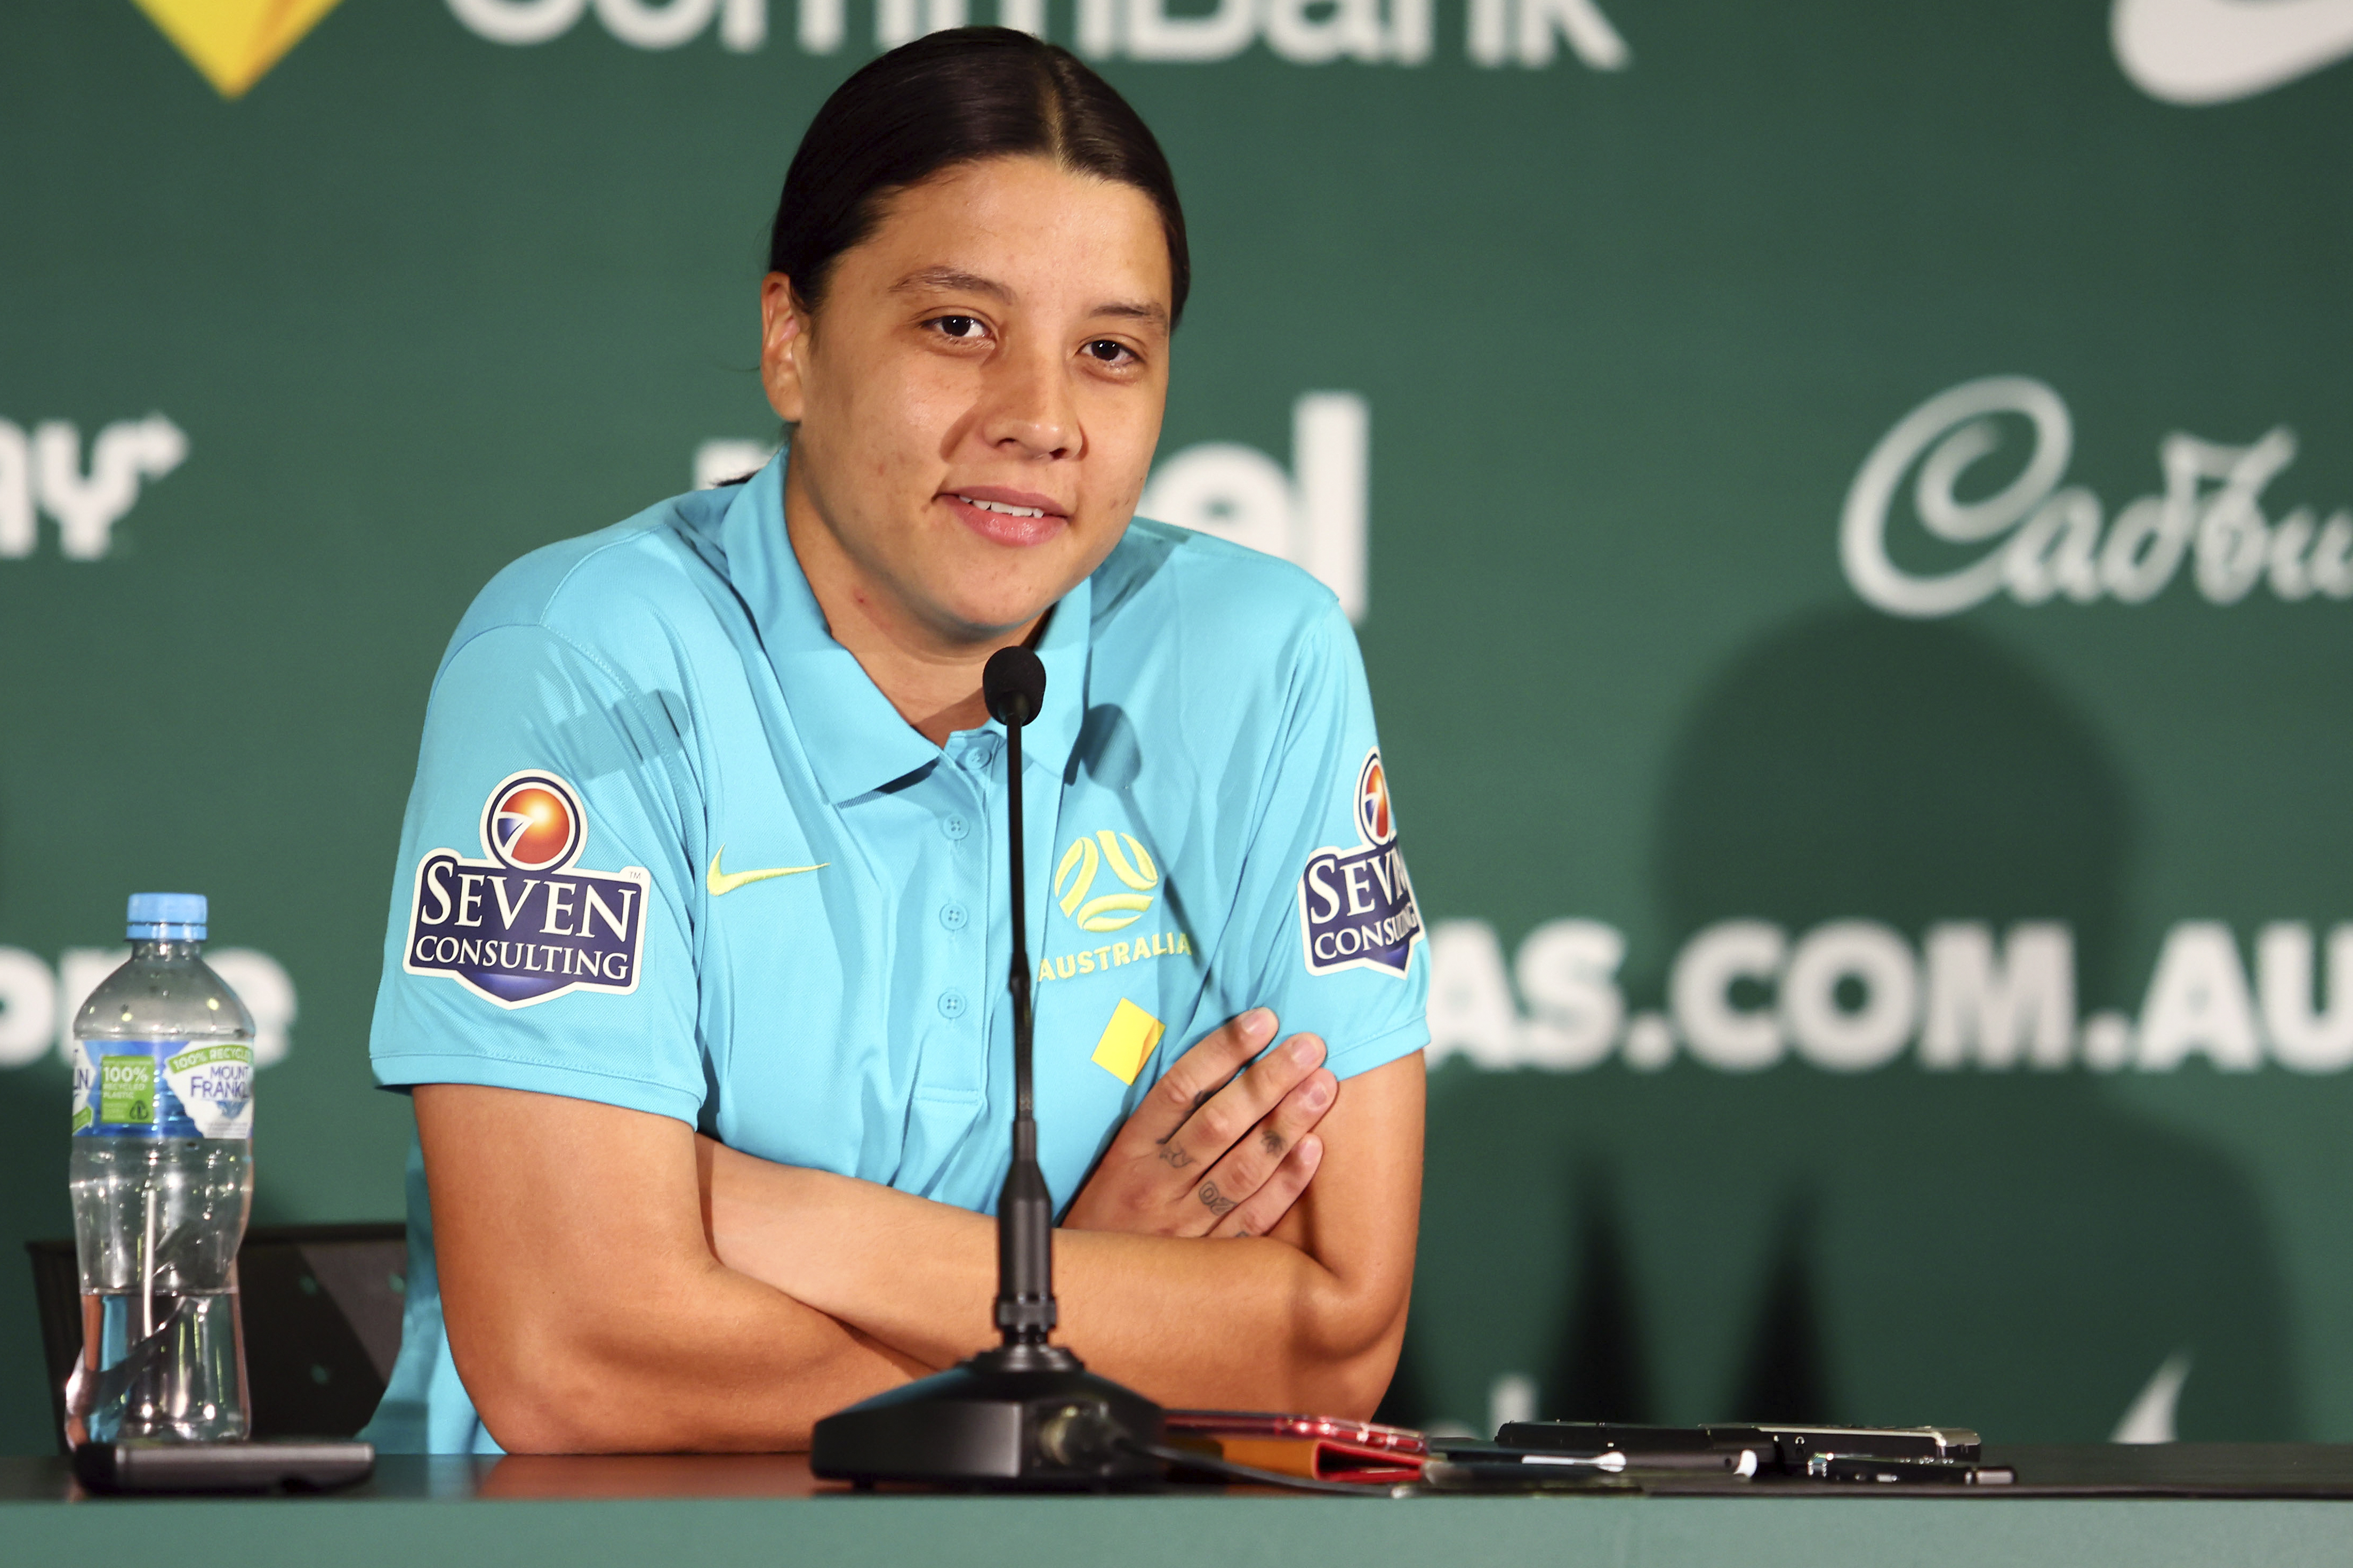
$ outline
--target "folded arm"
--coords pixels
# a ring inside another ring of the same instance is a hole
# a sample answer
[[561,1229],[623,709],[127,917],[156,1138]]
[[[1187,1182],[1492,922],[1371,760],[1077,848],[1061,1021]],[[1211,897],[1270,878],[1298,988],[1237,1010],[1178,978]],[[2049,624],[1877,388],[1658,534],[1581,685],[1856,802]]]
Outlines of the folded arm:
[[[1307,1187],[1269,1235],[1184,1237],[1059,1229],[1055,1238],[1056,1287],[1062,1321],[1057,1335],[1098,1371],[1166,1405],[1304,1409],[1363,1417],[1380,1401],[1402,1340],[1418,1226],[1424,1083],[1419,1052],[1347,1080],[1314,1130],[1322,1155]],[[772,1286],[889,1349],[929,1366],[942,1366],[993,1342],[994,1228],[987,1217],[851,1178],[770,1163],[702,1140],[712,1247],[724,1266]]]
[[[817,1418],[993,1342],[994,1229],[987,1217],[849,1178],[774,1164],[721,1147],[673,1119],[561,1097],[464,1085],[423,1085],[415,1099],[431,1196],[444,1318],[456,1367],[491,1436],[512,1452],[777,1449],[805,1447]],[[1227,1084],[1274,1026],[1262,1014],[1231,1026],[1186,1056],[1120,1134],[1055,1237],[1061,1338],[1101,1371],[1165,1403],[1369,1413],[1386,1387],[1402,1336],[1418,1222],[1423,1087],[1419,1052],[1338,1086],[1308,1052],[1274,1051]]]
[[565,1098],[472,1085],[420,1085],[414,1097],[428,1176],[444,1318],[454,1362],[491,1436],[511,1452],[775,1449],[806,1447],[815,1419],[928,1369],[804,1303],[722,1264],[705,1238],[693,1129],[670,1118]]

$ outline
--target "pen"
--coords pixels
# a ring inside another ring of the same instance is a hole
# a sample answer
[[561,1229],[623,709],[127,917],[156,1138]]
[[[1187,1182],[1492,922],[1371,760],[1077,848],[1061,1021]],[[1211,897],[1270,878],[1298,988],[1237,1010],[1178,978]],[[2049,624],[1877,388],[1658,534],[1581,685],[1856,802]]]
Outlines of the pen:
[[1611,1474],[1639,1471],[1726,1472],[1746,1479],[1754,1478],[1762,1463],[1757,1449],[1605,1449],[1596,1452],[1518,1449],[1492,1445],[1448,1445],[1433,1450],[1433,1460],[1502,1479],[1526,1478],[1543,1467],[1597,1470]]

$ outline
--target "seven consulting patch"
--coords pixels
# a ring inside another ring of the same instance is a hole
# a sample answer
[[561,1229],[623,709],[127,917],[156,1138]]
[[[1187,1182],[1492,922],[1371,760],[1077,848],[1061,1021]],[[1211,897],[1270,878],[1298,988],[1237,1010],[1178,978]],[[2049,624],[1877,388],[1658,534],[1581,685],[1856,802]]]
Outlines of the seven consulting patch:
[[1397,843],[1396,826],[1379,752],[1374,747],[1360,768],[1353,816],[1360,844],[1354,848],[1321,847],[1310,858],[1300,882],[1301,927],[1306,969],[1318,974],[1361,967],[1376,969],[1401,978],[1408,973],[1413,944],[1423,936],[1422,921]]
[[485,859],[468,859],[447,848],[429,851],[417,867],[403,962],[406,973],[446,976],[501,1007],[517,1009],[577,990],[629,994],[638,984],[651,876],[643,867],[602,873],[575,868],[587,837],[587,816],[575,789],[553,773],[533,770],[511,774],[490,793],[480,827]]

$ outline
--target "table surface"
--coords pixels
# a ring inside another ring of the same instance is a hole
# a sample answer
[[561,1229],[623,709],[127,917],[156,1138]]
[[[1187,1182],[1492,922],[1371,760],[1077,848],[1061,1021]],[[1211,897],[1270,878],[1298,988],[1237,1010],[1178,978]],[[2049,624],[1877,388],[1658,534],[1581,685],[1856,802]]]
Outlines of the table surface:
[[1649,1564],[1739,1562],[1743,1568],[1989,1564],[2343,1563],[2353,1561],[2353,1446],[2176,1445],[2138,1448],[1988,1447],[1987,1462],[2014,1466],[2021,1484],[2009,1489],[1778,1484],[1579,1495],[1326,1498],[1247,1489],[1184,1488],[1114,1496],[985,1496],[855,1491],[815,1480],[803,1456],[442,1458],[385,1457],[372,1480],[332,1494],[294,1497],[96,1499],[80,1495],[61,1459],[0,1459],[0,1561],[46,1562],[132,1540],[174,1564],[331,1563],[337,1568],[500,1563],[890,1563],[1202,1565],[1330,1563]]

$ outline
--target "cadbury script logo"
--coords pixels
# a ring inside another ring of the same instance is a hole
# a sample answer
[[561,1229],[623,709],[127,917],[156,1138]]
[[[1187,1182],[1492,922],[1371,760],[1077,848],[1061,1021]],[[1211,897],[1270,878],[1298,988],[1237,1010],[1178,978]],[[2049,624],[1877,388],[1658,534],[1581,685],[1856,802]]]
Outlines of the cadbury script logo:
[[[1840,532],[1841,563],[1850,584],[1868,604],[1893,615],[1926,619],[1960,613],[2004,593],[2029,606],[2052,601],[2145,603],[2164,590],[2187,561],[2199,593],[2214,605],[2234,605],[2262,583],[2281,601],[2353,598],[2353,511],[2339,507],[2322,521],[2312,507],[2297,506],[2274,521],[2263,512],[2263,492],[2297,454],[2297,439],[2284,425],[2241,447],[2174,432],[2158,446],[2163,490],[2135,499],[2108,518],[2097,495],[2082,485],[2063,485],[2073,453],[2073,424],[2065,404],[2049,385],[2028,377],[1999,376],[1972,381],[1938,395],[1902,419],[1866,458],[1847,495]],[[2032,430],[2024,465],[2008,483],[1989,492],[1976,469],[2005,445],[2004,427],[2022,421]],[[1896,505],[1908,475],[1917,535],[1894,536]]]

